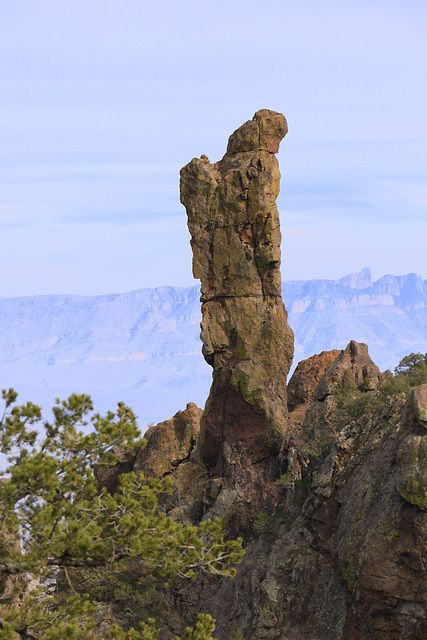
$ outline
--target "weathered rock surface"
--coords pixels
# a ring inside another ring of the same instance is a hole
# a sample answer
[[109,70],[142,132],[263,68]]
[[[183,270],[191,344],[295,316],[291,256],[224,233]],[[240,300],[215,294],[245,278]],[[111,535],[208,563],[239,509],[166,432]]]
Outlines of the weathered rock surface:
[[322,377],[315,391],[314,399],[323,401],[330,395],[334,394],[338,384],[346,377],[347,382],[354,382],[356,389],[374,390],[381,377],[381,373],[379,369],[371,359],[368,353],[368,348],[366,344],[354,342],[352,339],[346,348],[328,369]]
[[[423,640],[427,635],[427,600],[426,577],[427,555],[426,473],[426,440],[427,384],[414,388],[406,399],[404,394],[384,398],[381,391],[366,390],[367,382],[357,372],[367,366],[371,379],[377,379],[375,365],[367,359],[364,346],[353,343],[334,359],[319,380],[318,387],[333,378],[336,386],[329,387],[333,399],[351,371],[352,382],[360,381],[359,398],[377,398],[376,410],[343,424],[331,423],[335,436],[326,457],[309,459],[299,480],[288,482],[293,469],[289,455],[276,455],[249,466],[233,477],[211,477],[202,461],[196,439],[189,433],[197,433],[197,418],[201,411],[190,405],[186,412],[185,428],[180,414],[150,430],[148,438],[147,470],[156,468],[175,482],[176,492],[163,506],[174,518],[191,523],[207,517],[223,517],[234,534],[243,534],[247,541],[246,553],[234,579],[204,577],[178,585],[165,593],[166,604],[161,640],[169,640],[173,634],[181,634],[186,624],[195,622],[198,611],[209,612],[216,620],[215,636],[222,640],[243,636],[248,640],[306,640]],[[319,358],[304,366],[311,381],[319,372]],[[322,404],[312,383],[310,387],[308,405]],[[363,367],[359,368],[350,353],[363,353]],[[303,421],[301,440],[307,443],[309,423]],[[281,472],[284,481],[273,485],[272,478]],[[271,509],[271,492],[275,492],[276,510]],[[335,354],[321,357],[323,364]],[[175,441],[172,447],[164,446],[169,440]],[[264,493],[260,501],[259,485]],[[240,518],[234,520],[237,507]]]
[[427,384],[423,384],[413,389],[410,396],[410,405],[411,415],[415,423],[422,427],[427,428]]
[[212,166],[206,157],[195,159],[181,171],[181,196],[187,210],[192,241],[194,275],[201,279],[203,354],[213,368],[213,383],[197,439],[200,411],[193,405],[147,432],[147,449],[132,453],[106,478],[111,482],[117,472],[133,468],[157,475],[169,475],[175,483],[175,493],[161,507],[183,523],[222,517],[229,535],[242,535],[248,547],[234,579],[203,576],[174,586],[164,593],[166,603],[160,640],[183,634],[185,624],[195,624],[199,612],[210,613],[216,620],[215,636],[221,640],[312,640],[424,640],[427,636],[427,384],[414,388],[407,397],[401,392],[387,397],[382,375],[369,356],[367,346],[351,341],[344,351],[323,353],[300,364],[290,384],[289,398],[290,422],[286,410],[286,377],[292,355],[292,338],[280,294],[280,235],[275,201],[278,191],[279,172],[274,154],[287,128],[282,115],[263,110],[231,136],[226,155]]
[[427,558],[427,519],[419,508],[402,500],[396,486],[404,472],[395,461],[403,444],[412,438],[413,425],[409,419],[407,407],[402,409],[403,398],[399,396],[390,400],[382,412],[375,416],[365,415],[345,427],[340,433],[335,446],[320,472],[314,476],[311,493],[303,508],[303,513],[320,555],[331,560],[344,580],[345,605],[340,638],[351,640],[373,639],[384,640],[422,639],[427,632],[427,592],[425,588],[425,562]]
[[118,456],[119,462],[113,466],[107,467],[96,465],[95,472],[98,482],[113,493],[117,488],[120,475],[132,471],[143,471],[146,477],[162,477],[177,468],[179,464],[188,459],[198,441],[200,433],[200,419],[203,411],[193,403],[188,403],[184,411],[179,411],[170,419],[149,428],[145,434],[146,445],[142,448],[125,451],[113,449],[116,456]]
[[400,445],[397,455],[399,470],[397,486],[399,492],[407,501],[425,511],[427,510],[427,383],[414,388],[410,393],[406,415],[406,422],[413,427],[410,432]]
[[[197,585],[188,583],[168,595],[168,605],[176,613],[173,620],[195,620],[197,611],[208,611],[217,619],[216,637],[227,640],[236,632],[249,640],[273,639],[296,640],[311,638],[318,640],[421,640],[427,635],[427,599],[426,578],[427,547],[425,419],[427,408],[427,384],[413,389],[406,402],[403,394],[381,400],[375,414],[364,414],[338,428],[332,411],[323,416],[323,426],[336,436],[329,446],[330,452],[324,461],[315,457],[303,470],[303,478],[292,484],[287,478],[292,468],[289,459],[273,456],[286,472],[275,513],[259,511],[259,503],[238,503],[248,521],[258,519],[261,535],[248,544],[246,554],[234,580],[201,579]],[[333,402],[345,385],[351,383],[353,391],[361,398],[383,397],[370,386],[377,385],[382,376],[368,356],[366,346],[351,342],[344,351],[315,357],[301,366],[307,375],[307,387],[296,393],[294,407],[322,406],[329,397]],[[230,518],[239,492],[239,485],[228,486],[223,479],[217,479],[218,494],[211,493],[207,515]],[[303,421],[301,439],[304,444],[309,441],[312,425]],[[271,488],[271,473],[267,473],[266,487]],[[239,533],[244,533],[241,519]]]
[[332,350],[330,351],[324,351],[300,362],[297,366],[291,378],[287,387],[287,398],[289,411],[293,411],[299,405],[306,405],[313,397],[322,376],[330,366],[337,358],[341,354],[341,350]]
[[[294,428],[294,438],[298,435],[300,448],[318,453],[328,447],[338,435],[343,423],[352,419],[347,416],[347,408],[344,400],[356,397],[359,392],[372,394],[384,376],[369,356],[367,344],[350,341],[346,348],[340,352],[320,378],[309,402],[302,406],[297,405],[291,416],[291,423]],[[314,375],[310,372],[317,369],[317,364],[309,359],[304,366],[309,378]]]
[[293,445],[300,449],[305,445],[301,437],[301,431],[308,408],[313,399],[315,392],[322,377],[326,371],[342,352],[339,350],[333,350],[329,351],[324,351],[300,362],[296,368],[291,378],[287,387],[287,398]]
[[[250,640],[269,638],[284,640],[421,640],[427,637],[427,600],[426,577],[427,549],[427,516],[419,499],[412,465],[426,458],[417,445],[415,458],[407,455],[420,428],[411,411],[412,397],[408,401],[401,395],[387,400],[377,415],[365,415],[341,429],[328,457],[314,473],[307,469],[311,482],[305,501],[293,504],[285,494],[275,514],[266,516],[260,537],[250,543],[234,580],[201,579],[197,585],[186,584],[170,595],[169,606],[178,611],[183,620],[195,619],[196,611],[208,611],[217,619],[216,637],[227,640],[237,631]],[[423,399],[425,390],[419,387],[414,390],[420,408],[427,408]],[[409,485],[413,489],[403,495]]]
[[199,438],[200,428],[201,409],[194,403],[188,403],[184,411],[179,411],[170,419],[148,429],[144,436],[147,441],[146,446],[138,451],[134,466],[134,471],[143,471],[147,477],[161,477],[175,468],[183,461],[189,458],[190,454]]
[[194,159],[181,170],[181,200],[187,211],[193,257],[193,275],[201,280],[202,321],[201,334],[205,359],[213,368],[213,382],[201,423],[201,454],[215,475],[237,471],[279,452],[287,436],[286,377],[293,357],[293,334],[287,323],[287,315],[281,298],[280,247],[281,236],[276,200],[279,190],[280,173],[275,155],[287,130],[286,119],[279,113],[262,109],[230,136],[226,154],[222,160],[212,165],[206,156]]

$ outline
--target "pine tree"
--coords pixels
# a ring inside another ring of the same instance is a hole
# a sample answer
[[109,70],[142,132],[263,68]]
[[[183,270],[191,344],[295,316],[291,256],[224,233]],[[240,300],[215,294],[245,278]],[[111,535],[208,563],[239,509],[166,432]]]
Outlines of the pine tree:
[[[94,413],[90,396],[75,394],[54,406],[52,422],[43,421],[40,407],[30,403],[18,407],[16,391],[2,391],[5,407],[0,423],[0,450],[7,462],[0,485],[0,639],[86,640],[94,636],[96,603],[81,595],[73,581],[79,570],[101,568],[114,572],[131,563],[153,572],[166,583],[180,577],[192,578],[201,570],[218,575],[233,576],[242,555],[241,541],[224,540],[220,522],[205,521],[196,526],[185,526],[166,516],[158,507],[158,494],[172,491],[171,481],[166,478],[148,479],[141,473],[123,473],[114,495],[99,487],[94,471],[96,465],[112,465],[118,462],[118,450],[144,446],[133,412],[121,402],[116,413],[110,412],[104,417]],[[154,620],[142,620],[139,629],[124,630],[116,626],[111,628],[111,637],[121,640],[156,640],[158,633]],[[209,615],[201,615],[195,629],[186,629],[185,640],[211,639],[215,624]],[[59,603],[49,594],[59,572],[68,585],[66,597]]]
[[396,376],[406,380],[410,386],[415,386],[427,383],[427,354],[417,353],[411,353],[402,359],[394,370]]

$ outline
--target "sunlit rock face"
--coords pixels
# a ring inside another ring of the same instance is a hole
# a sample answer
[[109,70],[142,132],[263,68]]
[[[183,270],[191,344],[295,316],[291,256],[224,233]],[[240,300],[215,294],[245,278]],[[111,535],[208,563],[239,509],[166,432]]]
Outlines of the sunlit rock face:
[[286,377],[293,358],[293,334],[287,322],[287,316],[281,296],[280,255],[281,234],[276,199],[279,192],[280,174],[276,156],[280,142],[287,132],[287,122],[282,114],[262,109],[230,136],[226,153],[221,161],[211,164],[206,156],[193,160],[181,170],[181,202],[186,206],[193,253],[193,275],[201,281],[202,322],[201,331],[204,358],[213,368],[213,383],[202,419],[201,455],[215,473],[222,474],[226,468],[239,469],[280,451],[287,437]]

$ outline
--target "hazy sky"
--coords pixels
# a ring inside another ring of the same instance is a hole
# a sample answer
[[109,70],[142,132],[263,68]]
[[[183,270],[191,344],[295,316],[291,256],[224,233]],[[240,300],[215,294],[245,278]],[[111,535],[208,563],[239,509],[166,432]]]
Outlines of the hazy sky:
[[283,233],[282,272],[285,279],[337,278],[370,265],[375,279],[383,274],[417,272],[427,279],[427,3],[423,0],[263,0],[0,0],[0,212],[2,228],[0,297],[58,293],[96,294],[170,284],[182,286],[194,284],[185,211],[179,201],[179,169],[194,157],[206,153],[212,162],[222,158],[229,135],[261,107],[284,112],[290,128],[278,154],[283,181],[278,202]]

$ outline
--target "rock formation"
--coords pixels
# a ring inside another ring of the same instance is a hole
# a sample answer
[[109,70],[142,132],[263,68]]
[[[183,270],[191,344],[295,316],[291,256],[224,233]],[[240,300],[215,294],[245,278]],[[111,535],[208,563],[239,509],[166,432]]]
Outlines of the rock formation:
[[201,334],[205,359],[213,368],[213,382],[201,423],[201,454],[215,475],[245,467],[280,451],[288,435],[286,396],[286,378],[293,357],[293,334],[287,323],[287,315],[281,298],[280,247],[281,236],[276,200],[279,190],[280,173],[275,155],[288,128],[283,114],[262,109],[230,136],[226,154],[222,160],[212,165],[206,156],[194,159],[181,170],[181,200],[187,211],[193,257],[193,275],[201,280],[202,323]]
[[363,390],[374,390],[381,378],[381,374],[379,369],[371,359],[368,353],[368,348],[366,344],[354,342],[353,339],[334,361],[322,377],[317,387],[313,399],[322,401],[326,400],[328,396],[332,395],[336,389],[338,384],[342,382],[345,377],[347,383],[353,383],[356,389]]
[[[395,486],[403,470],[396,464],[396,455],[413,437],[407,411],[400,419],[401,407],[398,401],[388,405],[386,426],[383,420],[365,418],[343,430],[321,470],[313,477],[311,490],[299,513],[293,514],[294,522],[285,517],[270,522],[270,529],[248,549],[235,583],[227,589],[225,584],[217,603],[231,597],[227,615],[211,609],[221,620],[218,637],[227,639],[229,630],[239,627],[244,637],[258,639],[267,637],[294,640],[313,637],[317,640],[420,640],[427,635],[427,594],[425,586],[427,553],[427,520],[425,512],[400,496]],[[259,587],[250,589],[248,583]]]
[[[316,387],[311,389],[312,394],[308,402],[290,407],[294,439],[297,434],[303,440],[298,442],[300,448],[318,452],[332,441],[336,439],[344,422],[349,420],[346,400],[358,392],[370,393],[375,390],[383,375],[368,354],[368,348],[366,344],[350,341],[346,348],[335,357],[319,379]],[[319,376],[319,363],[314,357],[300,363],[300,368],[295,370],[290,383],[291,390],[301,385],[301,377],[311,380],[314,371]],[[335,350],[316,357],[324,363],[337,352]],[[291,394],[292,399],[296,400],[295,395]]]
[[183,461],[189,457],[199,438],[201,411],[194,403],[188,403],[185,411],[179,411],[171,418],[155,426],[150,427],[145,434],[147,445],[139,451],[135,461],[134,470],[143,471],[147,477],[160,477],[169,473]]
[[343,351],[324,352],[300,363],[289,384],[289,418],[286,405],[286,377],[292,356],[292,339],[280,293],[280,233],[275,201],[280,181],[275,155],[287,125],[282,115],[263,109],[231,136],[226,155],[212,166],[206,157],[195,159],[181,171],[181,198],[187,209],[192,242],[194,275],[201,279],[203,354],[213,368],[213,384],[199,428],[200,409],[190,403],[185,411],[147,431],[147,449],[129,453],[115,469],[107,470],[103,483],[113,488],[118,474],[133,469],[171,477],[176,491],[160,506],[174,518],[188,523],[221,516],[227,535],[242,535],[247,549],[235,579],[204,577],[174,585],[163,594],[165,603],[160,640],[183,634],[186,623],[195,624],[199,611],[210,613],[216,620],[215,637],[224,640],[243,638],[250,640],[424,640],[427,636],[427,385],[416,386],[407,395],[389,383],[393,376],[382,374],[369,357],[367,345],[351,341]]
[[288,409],[292,411],[302,404],[306,406],[313,397],[320,380],[328,368],[337,358],[341,354],[341,350],[332,350],[330,351],[323,351],[319,354],[314,355],[298,364],[288,384],[287,391]]
[[[200,578],[197,582],[187,581],[166,592],[163,640],[182,633],[186,622],[195,623],[198,611],[209,612],[216,620],[215,636],[221,640],[242,637],[252,640],[299,640],[311,638],[318,640],[423,640],[427,635],[427,592],[426,588],[427,542],[427,476],[426,465],[427,385],[416,386],[407,397],[400,393],[387,397],[382,390],[370,389],[366,378],[378,382],[378,371],[370,359],[365,345],[352,342],[340,353],[327,352],[303,362],[292,378],[292,413],[305,406],[307,415],[314,414],[330,397],[330,411],[322,416],[324,428],[333,435],[327,449],[306,458],[305,465],[294,473],[289,456],[271,455],[267,463],[281,465],[283,476],[274,486],[265,465],[264,505],[268,503],[268,494],[276,491],[276,511],[263,510],[263,504],[251,498],[264,478],[248,476],[247,507],[235,533],[244,534],[248,531],[246,553],[234,580]],[[229,527],[240,491],[239,482],[209,476],[199,457],[200,451],[195,441],[199,411],[193,404],[172,419],[148,431],[146,453],[133,456],[133,468],[151,469],[170,476],[175,483],[176,493],[164,507],[171,517],[197,522],[204,517],[224,517]],[[338,395],[351,376],[354,385],[351,389],[357,399],[372,400],[371,409],[337,424],[333,409]],[[296,458],[304,459],[311,444],[312,424],[304,418],[299,425],[301,449],[293,451]],[[295,391],[302,388],[301,371],[309,382],[300,394]],[[246,503],[240,499],[237,506],[242,510]]]
[[406,415],[406,424],[412,428],[400,445],[397,454],[399,473],[397,483],[397,488],[402,497],[410,503],[427,512],[427,383],[413,389],[410,393]]
[[[170,604],[186,619],[194,618],[196,610],[208,610],[217,620],[216,637],[225,640],[233,636],[259,640],[264,638],[294,640],[313,638],[317,640],[423,640],[427,635],[427,591],[425,587],[427,558],[427,482],[426,463],[427,385],[415,387],[406,401],[403,393],[385,398],[378,391],[366,389],[366,380],[363,389],[354,391],[359,398],[376,398],[378,407],[375,413],[365,413],[355,420],[345,422],[329,446],[329,453],[308,463],[302,478],[293,484],[287,478],[277,511],[261,522],[261,535],[249,544],[234,581],[216,582],[202,580],[197,586],[185,585],[171,597]],[[373,381],[376,371],[365,346],[352,342],[327,368],[308,402],[304,393],[299,406],[323,403],[326,386],[334,397],[340,383],[351,375],[358,382],[364,367],[368,367]],[[319,374],[319,366],[329,358],[327,352],[300,366],[310,381]],[[198,593],[196,609],[193,604],[195,589]],[[331,431],[337,431],[336,423],[332,422]],[[336,386],[327,387],[332,379]]]

